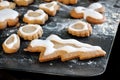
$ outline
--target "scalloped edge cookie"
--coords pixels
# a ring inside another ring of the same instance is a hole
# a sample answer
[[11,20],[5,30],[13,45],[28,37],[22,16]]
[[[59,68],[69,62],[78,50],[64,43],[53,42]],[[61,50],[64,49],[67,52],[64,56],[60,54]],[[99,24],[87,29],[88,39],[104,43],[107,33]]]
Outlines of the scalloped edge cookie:
[[36,24],[29,24],[25,25],[19,28],[18,32],[17,33],[19,36],[25,40],[31,40],[36,39],[41,37],[43,33],[43,30],[41,26]]
[[67,28],[68,33],[74,36],[81,37],[87,37],[91,35],[92,33],[92,26],[88,23],[82,21],[78,21],[68,26],[68,30]]

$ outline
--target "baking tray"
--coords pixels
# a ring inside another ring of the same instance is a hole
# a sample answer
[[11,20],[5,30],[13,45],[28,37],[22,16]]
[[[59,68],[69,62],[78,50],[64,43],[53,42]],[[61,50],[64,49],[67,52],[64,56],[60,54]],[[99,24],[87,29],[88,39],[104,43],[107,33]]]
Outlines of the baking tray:
[[[3,30],[0,30],[0,68],[3,69],[9,69],[14,70],[31,72],[35,73],[39,73],[55,75],[66,76],[82,76],[86,77],[91,76],[96,76],[102,74],[106,69],[107,65],[110,55],[111,51],[114,41],[116,35],[120,17],[119,10],[120,12],[119,8],[115,7],[115,5],[117,1],[113,0],[109,0],[109,1],[106,0],[102,1],[102,0],[98,2],[102,3],[105,7],[106,9],[105,16],[107,17],[107,21],[105,23],[97,25],[92,25],[93,27],[93,32],[91,36],[89,37],[83,38],[79,38],[69,35],[66,30],[66,26],[67,26],[71,23],[75,22],[76,21],[80,19],[72,19],[69,14],[69,10],[73,7],[78,6],[83,6],[87,7],[91,2],[88,1],[90,0],[79,0],[77,5],[72,6],[74,5],[66,5],[60,4],[61,6],[60,10],[57,12],[56,16],[52,17],[49,16],[49,20],[47,21],[45,25],[41,25],[44,31],[43,37],[42,35],[41,39],[45,39],[51,34],[56,34],[60,36],[62,38],[67,39],[72,38],[78,40],[82,42],[88,43],[94,45],[101,46],[107,53],[105,57],[101,57],[82,61],[78,59],[71,60],[66,62],[61,62],[60,59],[55,60],[47,62],[41,63],[38,61],[39,55],[41,53],[34,53],[24,52],[23,49],[27,47],[30,41],[28,41],[21,39],[21,46],[18,52],[14,54],[10,55],[4,53],[1,45],[6,38],[13,33],[17,33],[17,31],[19,27],[9,27]],[[22,22],[23,14],[27,12],[27,10],[31,9],[34,10],[38,9],[38,5],[44,1],[36,0],[34,3],[27,7],[19,7],[17,6],[15,10],[16,10],[21,14],[20,19],[20,26],[24,25],[26,24]]]

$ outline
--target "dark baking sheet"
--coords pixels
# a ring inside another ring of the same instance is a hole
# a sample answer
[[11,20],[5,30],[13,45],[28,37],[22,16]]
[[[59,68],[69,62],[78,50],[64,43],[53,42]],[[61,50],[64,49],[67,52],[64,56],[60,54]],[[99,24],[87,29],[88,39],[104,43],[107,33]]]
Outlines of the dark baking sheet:
[[[16,70],[20,71],[24,71],[38,73],[50,74],[54,75],[69,76],[96,76],[102,74],[106,69],[109,58],[116,34],[119,22],[120,16],[119,11],[120,11],[118,7],[114,6],[115,5],[117,1],[113,0],[108,0],[110,1],[104,0],[105,1],[100,1],[106,8],[105,16],[107,17],[107,21],[104,23],[100,25],[92,25],[93,27],[93,32],[91,36],[86,38],[80,38],[74,37],[68,34],[66,30],[66,26],[67,26],[71,23],[77,20],[78,19],[72,19],[69,14],[69,11],[72,7],[80,5],[83,6],[87,7],[90,3],[89,0],[79,0],[78,4],[73,6],[74,5],[70,5],[68,6],[60,4],[61,6],[60,10],[55,17],[49,17],[49,19],[46,23],[45,25],[42,25],[44,32],[44,33],[41,39],[45,39],[51,34],[56,34],[65,39],[72,38],[79,40],[79,41],[89,43],[89,44],[101,46],[107,53],[105,57],[102,57],[88,60],[82,61],[81,61],[78,59],[71,60],[66,62],[61,62],[60,59],[48,62],[42,63],[41,63],[38,61],[39,53],[34,53],[24,52],[23,49],[27,47],[30,41],[26,41],[22,39],[21,40],[21,46],[18,52],[14,54],[10,55],[4,53],[1,46],[3,42],[7,37],[13,33],[16,33],[19,27],[13,27],[9,28],[9,27],[3,30],[0,30],[0,68]],[[25,24],[22,21],[23,14],[29,9],[35,10],[38,9],[38,4],[43,2],[41,1],[43,0],[36,0],[33,4],[27,7],[16,7],[15,11],[16,10],[21,14],[20,19],[21,26]]]

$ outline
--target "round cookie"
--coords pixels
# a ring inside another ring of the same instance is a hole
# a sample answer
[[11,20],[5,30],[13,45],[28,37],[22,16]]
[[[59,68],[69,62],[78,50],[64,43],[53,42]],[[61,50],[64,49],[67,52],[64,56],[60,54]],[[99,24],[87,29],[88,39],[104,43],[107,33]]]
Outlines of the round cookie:
[[29,25],[25,25],[19,28],[18,32],[17,32],[19,36],[25,40],[31,40],[36,39],[41,37],[43,33],[42,27],[40,25],[34,24],[27,24]]

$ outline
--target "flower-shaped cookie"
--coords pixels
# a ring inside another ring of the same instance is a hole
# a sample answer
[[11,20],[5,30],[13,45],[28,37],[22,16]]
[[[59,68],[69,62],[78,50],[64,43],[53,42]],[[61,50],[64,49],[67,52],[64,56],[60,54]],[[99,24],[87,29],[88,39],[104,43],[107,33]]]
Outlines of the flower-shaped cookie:
[[28,6],[28,5],[33,3],[35,1],[33,0],[14,0],[15,3],[19,6]]
[[14,9],[16,5],[15,3],[6,1],[1,1],[0,4],[0,10],[3,9],[7,8]]
[[28,10],[26,14],[24,16],[23,20],[25,23],[34,24],[45,24],[45,23],[48,19],[48,15],[42,10],[40,9],[35,11],[31,10]]
[[66,61],[77,58],[81,58],[79,59],[82,60],[89,59],[97,57],[105,56],[106,52],[99,46],[95,46],[88,44],[80,42],[74,39],[61,39],[59,36],[55,35],[54,36],[53,34],[49,36],[46,40],[36,39],[31,41],[28,47],[24,49],[25,51],[36,52],[41,52],[40,55],[39,60],[40,62],[44,62],[57,59],[60,58],[61,58],[61,61]]
[[10,9],[2,9],[4,10],[0,10],[0,29],[3,29],[8,26],[15,26],[18,22],[19,20],[18,16],[19,18],[19,13],[17,11]]
[[90,24],[82,21],[77,21],[79,22],[76,22],[68,26],[68,33],[74,35],[72,36],[82,37],[86,37],[90,36],[90,35],[92,32],[92,28]]
[[56,1],[53,1],[49,3],[43,3],[39,5],[39,8],[45,11],[48,15],[53,16],[55,16],[57,11],[58,11],[60,7]]
[[20,47],[20,39],[18,35],[14,34],[11,35],[3,42],[2,46],[5,53],[10,53],[8,54],[13,53],[17,52]]
[[18,33],[19,36],[25,40],[31,40],[36,39],[42,36],[43,32],[42,27],[40,25],[34,24],[27,24],[29,25],[25,25],[19,28]]

